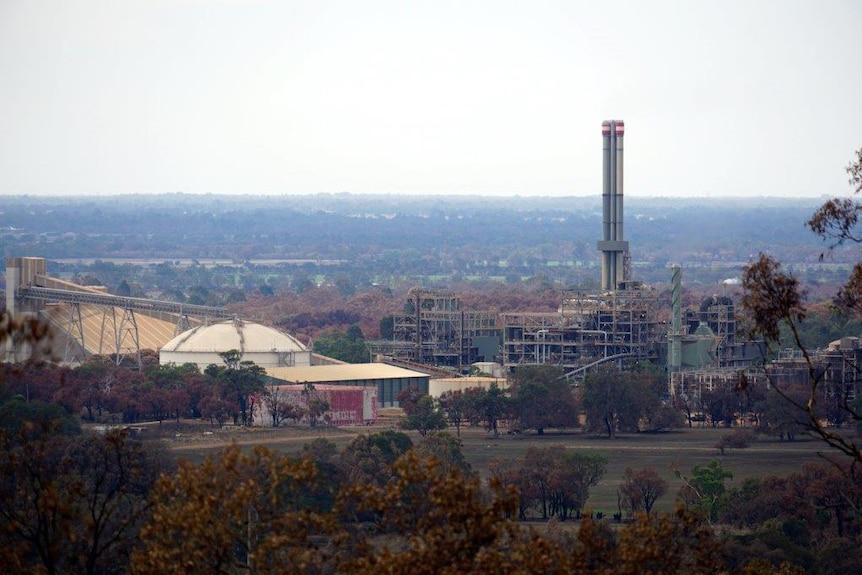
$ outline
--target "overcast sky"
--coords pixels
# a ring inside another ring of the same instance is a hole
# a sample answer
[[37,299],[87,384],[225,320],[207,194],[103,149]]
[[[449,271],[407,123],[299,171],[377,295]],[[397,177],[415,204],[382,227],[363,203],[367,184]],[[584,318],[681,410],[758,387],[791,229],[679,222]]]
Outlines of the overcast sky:
[[0,0],[0,194],[234,193],[300,194],[325,192],[561,196],[601,194],[601,121],[612,118],[625,120],[625,193],[630,196],[814,196],[849,194],[845,168],[862,142],[862,4],[859,0],[500,1],[82,0]]

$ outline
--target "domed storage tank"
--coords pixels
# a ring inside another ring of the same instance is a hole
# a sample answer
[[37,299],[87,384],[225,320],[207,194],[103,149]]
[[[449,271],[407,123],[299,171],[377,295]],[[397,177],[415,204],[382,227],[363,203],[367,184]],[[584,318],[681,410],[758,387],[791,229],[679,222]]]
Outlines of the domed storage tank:
[[279,367],[304,366],[311,365],[311,352],[301,343],[293,337],[275,329],[257,323],[238,320],[227,320],[191,329],[175,337],[160,349],[159,358],[160,365],[171,364],[181,365],[187,363],[197,364],[202,370],[211,364],[224,365],[219,353],[233,350],[241,352],[243,361],[251,361],[262,368]]

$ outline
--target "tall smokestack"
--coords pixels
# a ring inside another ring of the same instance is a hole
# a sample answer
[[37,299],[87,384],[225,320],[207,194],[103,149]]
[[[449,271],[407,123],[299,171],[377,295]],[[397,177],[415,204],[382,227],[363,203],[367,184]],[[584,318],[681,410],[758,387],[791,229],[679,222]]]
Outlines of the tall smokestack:
[[598,242],[598,248],[602,253],[601,288],[604,291],[616,290],[619,283],[628,280],[626,265],[629,244],[624,240],[623,225],[623,153],[624,122],[620,120],[611,120],[602,122],[603,152],[603,238]]

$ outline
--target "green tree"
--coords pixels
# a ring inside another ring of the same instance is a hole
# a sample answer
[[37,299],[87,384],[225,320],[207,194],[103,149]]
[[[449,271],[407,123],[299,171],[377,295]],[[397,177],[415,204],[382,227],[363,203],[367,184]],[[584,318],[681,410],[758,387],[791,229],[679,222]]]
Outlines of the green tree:
[[564,380],[564,370],[557,366],[527,366],[518,369],[514,374],[510,391],[514,413],[523,427],[537,430],[538,435],[543,435],[546,427],[562,428],[576,426],[578,411],[576,399],[569,383]]
[[388,340],[392,340],[394,336],[394,316],[388,315],[380,319],[379,326],[381,337],[381,339]]
[[683,485],[679,493],[680,499],[688,506],[702,514],[709,522],[715,521],[727,502],[725,481],[733,478],[733,474],[722,467],[720,462],[712,459],[706,466],[696,465],[692,468],[691,477],[686,477],[677,472],[677,476],[683,480]]
[[221,366],[209,366],[216,369],[208,369],[208,373],[214,376],[221,389],[224,398],[236,403],[239,411],[238,415],[240,422],[244,427],[252,424],[254,408],[254,397],[263,396],[266,392],[264,380],[264,370],[250,361],[243,361],[241,352],[234,350],[230,350],[219,354],[225,365]]
[[799,385],[783,386],[779,389],[773,388],[767,391],[761,418],[761,430],[770,435],[777,436],[783,440],[794,441],[797,435],[805,431],[808,427],[808,411],[802,408],[808,397],[807,389]]
[[307,413],[309,418],[309,422],[310,426],[315,427],[320,419],[322,417],[330,410],[330,406],[329,402],[322,398],[318,397],[314,397],[309,400]]
[[463,422],[467,415],[468,407],[468,399],[464,392],[460,390],[451,390],[443,393],[439,399],[440,406],[444,413],[446,418],[456,429],[456,435],[460,438],[460,429]]
[[27,402],[23,396],[15,395],[0,406],[0,429],[5,432],[10,441],[22,441],[38,437],[45,434],[75,435],[81,433],[80,425],[77,420],[57,404],[38,401]]
[[604,429],[609,438],[615,438],[617,431],[638,431],[640,419],[661,404],[653,380],[649,374],[638,371],[620,371],[612,367],[604,367],[586,377],[582,387],[581,403],[586,417],[588,430]]
[[200,285],[189,287],[188,292],[187,303],[195,305],[206,305],[209,300],[210,294],[208,289]]
[[302,393],[305,398],[307,407],[306,412],[309,418],[309,423],[311,427],[315,427],[321,417],[323,417],[330,408],[329,402],[320,395],[315,389],[314,385],[310,383],[306,383],[303,388]]
[[500,388],[495,382],[490,385],[487,389],[475,388],[475,394],[470,398],[474,405],[473,408],[479,421],[484,421],[487,430],[495,436],[499,435],[498,425],[500,420],[508,413],[510,406],[510,401],[505,391]]
[[352,325],[345,331],[334,329],[326,330],[318,334],[314,340],[314,352],[349,363],[369,363],[369,354],[365,344],[364,336],[358,325]]
[[119,284],[116,289],[116,295],[121,296],[128,297],[132,296],[132,290],[127,281],[124,278]]
[[316,469],[315,481],[309,486],[303,495],[306,502],[301,506],[317,512],[327,512],[331,511],[335,503],[336,496],[344,481],[344,475],[338,461],[339,450],[335,443],[323,437],[313,439],[304,445],[299,455],[302,458],[312,461]]
[[728,386],[717,385],[713,390],[706,390],[701,393],[700,403],[702,412],[708,416],[711,426],[714,428],[721,424],[725,427],[731,427],[736,418],[739,413],[739,398],[733,389]]
[[402,428],[417,431],[424,437],[430,431],[444,429],[448,426],[441,410],[438,402],[429,395],[423,395],[416,403],[415,410],[402,421]]

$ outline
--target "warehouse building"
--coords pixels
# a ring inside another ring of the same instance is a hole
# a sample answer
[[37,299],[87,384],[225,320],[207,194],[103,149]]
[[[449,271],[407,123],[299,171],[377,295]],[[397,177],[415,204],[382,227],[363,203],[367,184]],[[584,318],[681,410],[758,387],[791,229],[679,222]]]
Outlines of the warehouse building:
[[377,388],[378,407],[399,407],[398,394],[414,386],[423,394],[429,393],[429,374],[380,363],[369,363],[367,364],[350,364],[283,367],[266,367],[266,374],[274,385],[285,384],[302,385],[311,384],[316,388],[321,385],[336,386],[372,387]]

